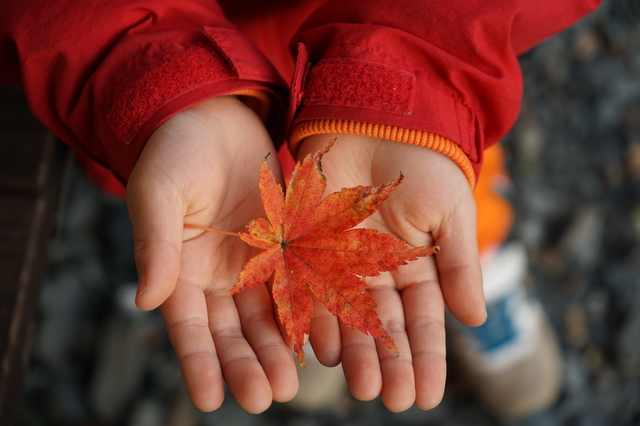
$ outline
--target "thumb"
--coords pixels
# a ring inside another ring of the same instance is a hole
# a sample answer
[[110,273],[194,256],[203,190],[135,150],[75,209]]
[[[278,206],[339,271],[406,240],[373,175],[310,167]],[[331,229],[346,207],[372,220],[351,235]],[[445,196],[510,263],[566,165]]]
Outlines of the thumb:
[[163,185],[161,179],[145,179],[137,174],[135,168],[127,187],[127,204],[132,225],[134,242],[134,255],[139,278],[138,290],[136,297],[136,305],[143,310],[151,310],[156,308],[160,305],[170,296],[174,289],[180,272],[180,255],[182,246],[183,226],[182,199],[172,185]]
[[442,251],[436,257],[442,290],[447,307],[456,318],[465,324],[471,326],[480,326],[486,319],[486,310],[483,291],[482,274],[480,266],[477,242],[475,216],[475,205],[470,197],[470,202],[462,202],[449,217],[442,223],[438,233],[434,235],[437,244],[442,247]]

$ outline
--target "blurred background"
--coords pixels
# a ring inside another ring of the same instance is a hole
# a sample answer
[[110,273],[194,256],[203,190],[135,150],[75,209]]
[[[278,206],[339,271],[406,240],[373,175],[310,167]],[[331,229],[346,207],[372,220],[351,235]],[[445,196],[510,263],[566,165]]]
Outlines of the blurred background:
[[[564,366],[560,401],[544,412],[509,425],[564,425],[591,426],[640,425],[640,0],[608,0],[593,14],[566,31],[541,44],[521,58],[525,89],[522,111],[515,127],[503,142],[514,186],[507,192],[518,213],[511,237],[525,243],[531,259],[526,284],[541,300],[560,339]],[[190,402],[158,312],[141,313],[133,305],[136,275],[132,257],[131,231],[124,201],[104,194],[74,166],[67,178],[59,208],[55,233],[48,249],[49,265],[39,299],[37,322],[15,424],[22,426],[159,426],[368,425],[399,425],[474,426],[500,424],[460,386],[454,370],[442,404],[428,413],[415,408],[400,414],[389,413],[379,401],[359,402],[346,395],[331,407],[309,414],[277,402],[263,415],[246,414],[229,394],[221,410],[203,415]]]

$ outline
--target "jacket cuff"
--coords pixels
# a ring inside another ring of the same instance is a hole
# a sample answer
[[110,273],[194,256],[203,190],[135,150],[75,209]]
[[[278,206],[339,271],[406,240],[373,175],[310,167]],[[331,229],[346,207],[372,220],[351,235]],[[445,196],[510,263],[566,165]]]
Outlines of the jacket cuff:
[[223,95],[236,95],[255,111],[266,124],[274,140],[281,139],[281,121],[283,106],[283,93],[280,88],[284,86],[277,72],[254,46],[238,31],[228,28],[204,28],[204,40],[189,47],[177,50],[158,59],[155,64],[134,75],[115,96],[106,113],[100,134],[105,135],[101,145],[104,149],[105,161],[120,179],[127,180],[145,143],[158,126],[175,114],[208,99]]
[[473,165],[461,148],[454,142],[437,134],[416,130],[387,125],[335,119],[316,119],[299,122],[294,128],[289,141],[292,152],[296,152],[300,143],[303,139],[316,134],[329,134],[338,133],[370,136],[429,148],[446,156],[457,164],[467,179],[472,190],[475,186],[476,180]]
[[256,89],[246,89],[242,90],[238,90],[227,94],[228,95],[232,95],[237,97],[258,116],[263,123],[267,124],[271,110],[272,104],[271,97],[268,92]]
[[366,59],[339,57],[324,58],[312,65],[305,44],[299,43],[287,117],[289,125],[289,147],[295,157],[301,139],[313,134],[322,133],[347,133],[368,135],[421,146],[437,151],[447,156],[457,164],[473,189],[477,179],[482,161],[481,139],[476,131],[476,116],[461,101],[428,78],[419,78],[413,73],[396,66]]

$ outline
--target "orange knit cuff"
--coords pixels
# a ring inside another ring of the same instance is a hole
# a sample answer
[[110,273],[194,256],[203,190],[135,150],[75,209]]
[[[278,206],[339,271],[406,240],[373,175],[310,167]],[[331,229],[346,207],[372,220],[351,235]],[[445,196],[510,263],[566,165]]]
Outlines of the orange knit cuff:
[[448,157],[457,164],[467,179],[471,188],[475,187],[476,180],[474,171],[470,160],[456,143],[437,134],[421,131],[386,125],[367,123],[355,121],[334,119],[313,119],[298,123],[293,130],[290,140],[290,146],[291,152],[295,153],[301,141],[305,138],[316,134],[339,133],[361,135],[374,137],[421,146],[438,152]]
[[226,94],[229,95],[235,95],[246,105],[256,113],[263,123],[266,123],[268,118],[271,106],[271,100],[269,94],[263,90],[255,89],[243,89]]

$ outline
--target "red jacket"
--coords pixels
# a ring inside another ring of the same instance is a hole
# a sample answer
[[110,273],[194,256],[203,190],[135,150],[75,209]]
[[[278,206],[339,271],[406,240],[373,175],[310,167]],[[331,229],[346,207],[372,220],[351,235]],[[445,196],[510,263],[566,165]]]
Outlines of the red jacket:
[[34,113],[51,131],[84,155],[111,169],[121,180],[126,181],[146,140],[161,123],[174,114],[210,97],[233,93],[256,99],[265,107],[265,92],[270,95],[271,114],[264,116],[276,144],[281,143],[285,128],[293,151],[300,140],[310,134],[342,132],[366,134],[421,145],[443,152],[458,163],[473,187],[482,163],[482,150],[502,138],[513,124],[520,109],[522,82],[517,55],[564,28],[598,6],[600,0],[364,0],[225,0],[218,3],[212,0],[2,0],[0,7],[0,81],[22,85]]

